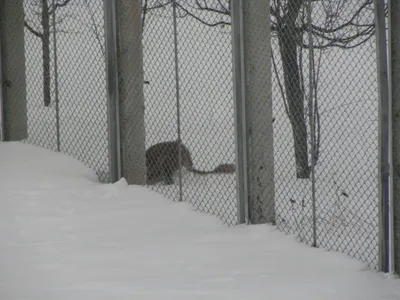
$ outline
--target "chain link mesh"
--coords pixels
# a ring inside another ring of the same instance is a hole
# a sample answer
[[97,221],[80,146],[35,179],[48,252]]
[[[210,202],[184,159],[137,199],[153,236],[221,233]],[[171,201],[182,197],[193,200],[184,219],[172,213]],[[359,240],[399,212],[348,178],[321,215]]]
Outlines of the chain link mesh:
[[[176,93],[175,64],[174,47],[174,31],[172,13],[172,6],[161,4],[157,1],[148,1],[142,12],[143,36],[144,70],[144,79],[150,83],[144,86],[145,104],[146,146],[147,149],[156,144],[169,141],[174,141],[178,139],[178,119]],[[165,185],[161,182],[151,186],[152,189],[175,201],[180,201],[180,191],[177,178],[174,179],[175,184],[169,185]],[[156,149],[156,157],[150,163],[150,167],[156,169],[158,165],[157,155],[161,157],[165,155],[166,159],[165,164],[169,166],[172,162],[176,164],[176,156],[172,157],[166,153],[166,149]]]
[[[276,36],[272,41],[274,68],[273,85],[274,117],[274,144],[275,152],[277,225],[283,231],[297,234],[300,239],[310,244],[316,241],[316,246],[343,252],[369,263],[372,268],[377,268],[378,259],[378,103],[374,21],[374,13],[371,1],[311,1],[311,20],[308,14],[308,1],[294,0],[283,3],[276,2],[272,7],[272,27]],[[315,146],[315,221],[313,217],[312,174],[301,180],[297,165],[312,166],[312,141]],[[311,38],[313,54],[310,51],[310,27],[312,33]],[[296,133],[300,140],[296,146]],[[312,126],[316,130],[312,137]],[[310,85],[313,91],[310,97]],[[304,154],[303,147],[308,150]]]
[[[221,164],[235,164],[234,126],[231,39],[230,26],[222,26],[230,23],[229,4],[226,8],[225,14],[213,14],[199,9],[194,1],[176,1],[176,21],[177,45],[174,44],[173,1],[146,1],[144,29],[144,55],[145,79],[151,83],[145,87],[146,127],[146,144],[147,148],[155,144],[171,141],[176,141],[179,137],[190,153],[194,168],[203,171],[211,171]],[[179,187],[179,178],[176,178],[174,185],[168,186],[162,183],[150,187],[175,200],[180,200],[180,191],[182,200],[190,202],[197,210],[217,215],[226,224],[235,224],[237,219],[235,176],[231,174],[218,174],[198,175],[181,168],[181,191]],[[163,147],[159,149],[158,157],[165,157],[171,165],[177,164],[178,151],[171,155],[171,149]],[[186,159],[181,152],[183,166]],[[174,60],[176,50],[178,59]],[[180,125],[178,129],[178,113]]]
[[[378,113],[375,42],[373,26],[374,18],[372,4],[367,1],[312,3],[311,26],[308,21],[308,1],[295,0],[291,1],[273,1],[271,6],[272,38],[272,78],[274,128],[275,194],[276,224],[282,231],[297,234],[302,241],[321,247],[341,251],[369,263],[373,268],[377,268],[378,246],[378,172]],[[219,1],[187,2],[177,1],[178,13],[178,55],[180,96],[181,137],[186,145],[193,148],[194,163],[199,162],[199,167],[210,168],[210,162],[217,157],[218,145],[232,146],[226,150],[225,158],[234,156],[233,127],[230,123],[233,112],[232,106],[229,14],[230,10],[229,1]],[[227,198],[213,192],[217,197],[210,199],[208,192],[216,181],[211,177],[202,177],[194,185],[193,177],[183,174],[183,199],[190,199],[199,210],[219,214],[221,199],[225,204],[224,213],[232,208],[230,223],[234,224],[236,209],[233,180],[217,182],[217,189],[225,195],[232,195]],[[150,5],[163,7],[152,11],[152,16],[159,32],[159,19],[171,23],[160,26],[168,32],[161,35],[166,36],[172,32],[172,1],[155,1]],[[311,143],[315,144],[315,221],[313,217]],[[264,216],[255,212],[265,209],[273,211],[274,207],[264,208],[264,199],[252,203],[254,213],[260,218]],[[309,50],[309,27],[312,31],[313,54]],[[261,142],[262,136],[261,130],[251,134]],[[169,62],[170,73],[168,78],[173,78],[173,62]],[[151,32],[148,19],[145,33]],[[310,84],[314,95],[310,99]],[[311,137],[311,125],[315,129]],[[173,53],[173,44],[168,48]],[[361,30],[357,24],[364,24]],[[147,131],[147,137],[154,136]]]
[[[32,0],[24,0],[23,5],[24,10],[19,17],[25,26],[24,32],[26,77],[28,137],[24,141],[34,145],[65,153],[78,159],[96,171],[101,181],[108,181],[108,157],[107,114],[104,41],[103,9],[102,2],[90,0],[70,1],[55,0],[54,7],[52,1]],[[53,51],[55,43],[57,51]],[[54,71],[57,63],[57,73]]]
[[[269,184],[259,181],[260,194],[275,193],[275,203],[267,205],[262,197],[253,199],[249,210],[263,223],[265,214],[255,212],[265,210],[275,216],[276,225],[281,231],[296,235],[306,243],[342,252],[368,263],[374,269],[378,263],[378,100],[373,6],[371,1],[311,1],[311,16],[307,0],[274,1],[264,22],[271,21],[272,120],[266,116],[258,131],[252,132],[252,157],[262,157],[270,151],[259,146],[266,142],[263,130],[273,123],[274,190],[268,190]],[[163,0],[142,0],[142,33],[144,77],[124,78],[125,88],[139,94],[138,80],[149,84],[143,84],[145,147],[147,151],[147,178],[150,188],[175,201],[189,201],[197,210],[217,215],[225,224],[236,225],[237,213],[235,174],[195,174],[194,170],[211,171],[220,164],[235,164],[234,118],[230,0],[179,1]],[[95,170],[102,181],[108,181],[107,111],[103,11],[102,1],[89,0],[55,1],[57,8],[53,9],[50,0],[25,0],[20,22],[25,21],[25,57],[28,125],[28,143],[69,154],[80,160]],[[139,124],[143,112],[130,105],[128,118]],[[55,27],[58,81],[56,82],[52,15],[55,11]],[[253,107],[253,115],[260,123],[264,109]],[[124,134],[133,138],[141,128],[135,126]],[[124,51],[133,51],[139,41],[133,39]],[[256,162],[251,162],[249,172],[257,177]],[[170,142],[180,139],[185,148]],[[261,56],[264,49],[260,47],[253,52]],[[135,68],[141,62],[136,58],[131,63]],[[129,18],[129,13],[116,17]],[[43,15],[44,2],[48,13]],[[135,158],[139,153],[127,153]],[[176,23],[174,28],[174,2]],[[260,93],[259,98],[269,98]]]

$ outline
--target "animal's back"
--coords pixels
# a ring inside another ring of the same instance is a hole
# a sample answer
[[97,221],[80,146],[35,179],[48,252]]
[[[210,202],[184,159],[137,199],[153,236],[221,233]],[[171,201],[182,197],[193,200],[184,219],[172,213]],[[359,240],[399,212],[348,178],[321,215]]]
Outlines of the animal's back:
[[147,178],[148,183],[157,182],[163,180],[171,182],[173,173],[179,170],[180,163],[179,162],[179,156],[181,156],[181,165],[189,169],[192,168],[193,163],[191,157],[189,150],[181,143],[177,141],[170,141],[156,144],[150,147],[146,152],[146,156]]
[[209,171],[199,170],[193,167],[193,161],[189,150],[182,142],[176,141],[169,141],[167,142],[162,142],[154,145],[147,149],[146,154],[147,180],[147,184],[153,184],[162,181],[168,184],[173,184],[173,174],[180,169],[180,166],[184,167],[189,171],[193,173],[202,175],[211,174],[235,173],[235,164],[221,164],[213,170]]
[[158,162],[168,160],[172,165],[179,164],[179,155],[181,156],[181,160],[182,166],[186,167],[190,167],[193,165],[191,155],[189,151],[186,146],[181,143],[177,141],[170,141],[168,142],[164,142],[156,144],[150,147],[146,152],[146,161],[150,162]]

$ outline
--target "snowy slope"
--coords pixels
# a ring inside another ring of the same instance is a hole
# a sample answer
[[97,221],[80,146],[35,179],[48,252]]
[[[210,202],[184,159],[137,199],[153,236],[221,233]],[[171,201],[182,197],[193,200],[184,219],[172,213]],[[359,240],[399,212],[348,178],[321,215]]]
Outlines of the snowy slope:
[[367,270],[364,264],[340,254],[307,247],[267,225],[226,227],[214,217],[196,212],[186,203],[174,203],[143,187],[127,186],[123,180],[116,184],[103,185],[98,182],[94,174],[80,163],[67,156],[19,143],[0,143],[0,299],[8,300],[21,299],[43,300],[134,299],[298,299],[317,300],[342,299],[400,299],[400,281]]

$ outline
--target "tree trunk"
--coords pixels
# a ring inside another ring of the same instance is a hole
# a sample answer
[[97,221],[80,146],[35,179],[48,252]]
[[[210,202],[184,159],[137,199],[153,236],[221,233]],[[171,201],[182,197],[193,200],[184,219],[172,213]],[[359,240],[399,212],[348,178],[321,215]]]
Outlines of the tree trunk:
[[42,22],[43,33],[41,39],[42,44],[43,74],[43,90],[44,104],[46,107],[50,105],[51,101],[51,85],[50,62],[50,19],[49,8],[46,0],[42,0]]
[[299,65],[297,53],[297,41],[298,37],[296,32],[295,23],[301,8],[303,0],[291,0],[288,5],[288,11],[284,18],[281,19],[278,30],[278,37],[281,56],[284,74],[284,82],[289,111],[289,116],[292,127],[293,135],[297,178],[310,178],[310,168],[308,162],[308,154],[307,131],[304,109],[304,93],[301,84]]

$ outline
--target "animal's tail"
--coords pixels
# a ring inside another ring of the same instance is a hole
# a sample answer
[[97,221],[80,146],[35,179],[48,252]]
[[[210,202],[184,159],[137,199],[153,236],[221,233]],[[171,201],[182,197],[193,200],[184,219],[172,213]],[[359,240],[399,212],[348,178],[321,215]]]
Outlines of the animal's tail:
[[234,164],[219,164],[214,170],[208,171],[199,170],[194,168],[195,167],[188,168],[189,171],[195,174],[203,175],[210,174],[226,174],[235,173],[236,169]]
[[215,173],[235,173],[236,169],[235,164],[220,164],[212,171]]

